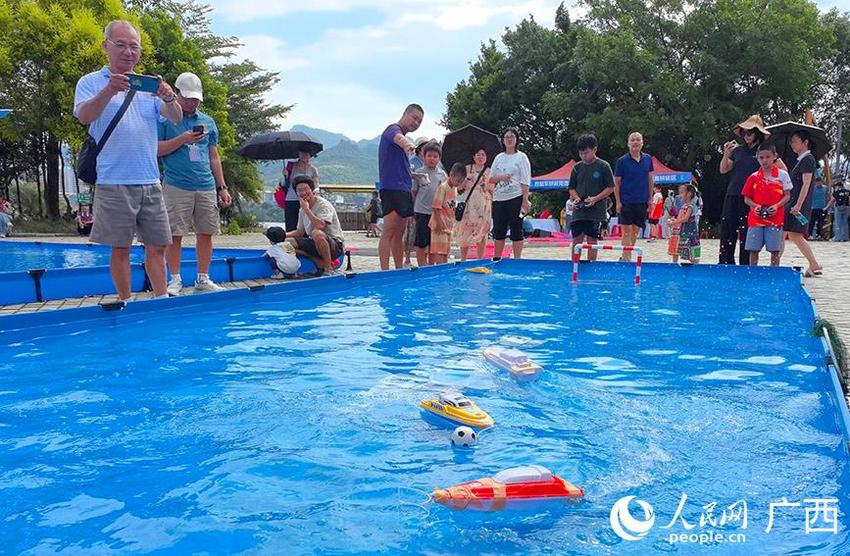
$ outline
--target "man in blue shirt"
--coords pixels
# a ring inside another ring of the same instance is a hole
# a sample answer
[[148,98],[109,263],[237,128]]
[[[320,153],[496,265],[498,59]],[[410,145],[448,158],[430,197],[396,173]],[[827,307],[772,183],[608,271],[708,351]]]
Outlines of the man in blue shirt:
[[[120,301],[129,301],[131,294],[130,248],[136,233],[145,244],[145,269],[152,285],[155,297],[166,296],[166,273],[164,252],[171,239],[157,162],[157,125],[161,116],[175,122],[180,122],[181,111],[171,87],[161,78],[156,93],[136,92],[127,109],[97,157],[97,178],[94,206],[95,221],[91,235],[91,241],[111,246],[110,273]],[[130,91],[130,80],[126,74],[132,73],[140,58],[142,50],[138,31],[128,21],[116,20],[107,24],[101,48],[108,57],[108,66],[81,77],[76,86],[73,114],[84,125],[88,125],[90,137],[99,142]]]
[[408,140],[405,135],[416,131],[420,126],[424,117],[424,109],[417,104],[411,104],[406,108],[398,123],[390,124],[383,132],[380,139],[378,158],[380,194],[384,220],[384,229],[379,241],[379,257],[381,269],[388,270],[391,254],[397,269],[403,267],[403,237],[407,218],[413,216],[412,180],[409,156],[415,149],[415,145]]
[[[642,134],[635,131],[630,134],[627,141],[629,152],[618,159],[615,166],[614,177],[614,192],[616,204],[616,212],[623,231],[621,242],[623,246],[634,246],[638,235],[645,228],[649,201],[651,197],[653,188],[653,165],[651,156],[641,151],[644,143]],[[631,252],[627,251],[622,254],[621,260],[631,261]]]
[[194,73],[184,72],[174,82],[179,92],[177,100],[182,110],[182,120],[176,124],[166,121],[160,123],[158,151],[164,166],[164,191],[171,231],[172,241],[166,252],[166,257],[172,277],[167,289],[169,295],[178,296],[183,286],[180,270],[182,239],[188,233],[190,222],[196,234],[197,276],[195,283],[196,291],[219,291],[224,289],[212,281],[208,275],[212,252],[212,236],[220,232],[219,203],[226,207],[231,203],[217,147],[218,139],[218,130],[214,120],[197,109],[203,98],[202,82]]

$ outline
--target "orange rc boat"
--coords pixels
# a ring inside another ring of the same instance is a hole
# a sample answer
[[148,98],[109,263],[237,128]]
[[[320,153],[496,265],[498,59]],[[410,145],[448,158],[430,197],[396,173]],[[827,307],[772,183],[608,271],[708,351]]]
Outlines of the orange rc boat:
[[543,500],[566,498],[579,498],[584,496],[584,490],[558,477],[542,466],[530,465],[504,470],[492,477],[488,477],[442,489],[436,488],[434,492],[434,500],[438,503],[455,510],[468,509],[486,511],[498,511],[507,507],[509,502]]

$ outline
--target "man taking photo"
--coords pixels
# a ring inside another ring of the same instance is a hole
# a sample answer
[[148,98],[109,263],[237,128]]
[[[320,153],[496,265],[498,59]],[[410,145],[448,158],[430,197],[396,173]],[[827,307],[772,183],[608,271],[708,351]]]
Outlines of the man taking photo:
[[224,289],[212,281],[208,275],[212,254],[212,237],[220,232],[219,203],[225,208],[232,203],[224,178],[220,157],[217,149],[218,139],[218,129],[213,119],[197,109],[203,100],[202,82],[196,74],[185,72],[178,76],[174,84],[178,90],[177,101],[182,111],[182,120],[176,124],[169,121],[160,123],[158,131],[158,155],[162,158],[164,169],[164,192],[171,233],[171,243],[166,250],[166,258],[172,277],[167,287],[168,295],[177,296],[182,290],[183,284],[180,272],[182,239],[188,233],[190,223],[196,234],[197,276],[194,289],[201,291],[219,291]]

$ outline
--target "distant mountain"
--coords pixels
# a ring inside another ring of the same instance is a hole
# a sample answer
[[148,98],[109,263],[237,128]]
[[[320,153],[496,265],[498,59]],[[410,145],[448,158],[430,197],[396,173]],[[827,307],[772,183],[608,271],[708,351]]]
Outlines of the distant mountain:
[[291,127],[290,131],[298,131],[306,133],[323,144],[325,150],[335,147],[338,144],[343,140],[349,140],[345,135],[317,128],[301,125],[296,125]]
[[[377,157],[380,137],[369,140],[352,141],[345,135],[307,126],[295,125],[290,130],[304,132],[323,143],[324,149],[313,161],[314,166],[318,169],[321,183],[336,184],[371,184],[377,182]],[[271,161],[257,164],[266,189],[272,189],[280,180],[284,161]]]

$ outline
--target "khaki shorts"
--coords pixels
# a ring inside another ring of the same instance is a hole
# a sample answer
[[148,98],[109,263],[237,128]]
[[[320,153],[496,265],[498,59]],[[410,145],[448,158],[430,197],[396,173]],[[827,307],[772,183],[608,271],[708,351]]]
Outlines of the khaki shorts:
[[165,184],[164,189],[165,200],[172,236],[186,236],[189,232],[190,222],[196,234],[214,235],[220,233],[220,222],[217,191],[213,190],[192,191]]
[[93,212],[94,216],[94,223],[90,237],[91,241],[115,247],[130,247],[136,234],[143,243],[154,246],[165,246],[171,244],[171,233],[161,185],[157,183],[144,185],[120,185],[98,184],[95,191]]

